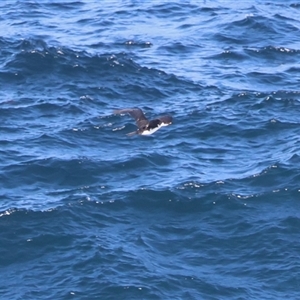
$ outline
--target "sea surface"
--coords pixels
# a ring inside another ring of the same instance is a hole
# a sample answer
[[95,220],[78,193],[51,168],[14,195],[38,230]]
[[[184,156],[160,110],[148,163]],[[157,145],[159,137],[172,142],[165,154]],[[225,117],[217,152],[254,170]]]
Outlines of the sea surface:
[[[192,1],[140,0],[124,1],[8,0],[0,3],[0,299],[18,300],[49,299],[300,299],[300,2],[295,0],[261,1]],[[166,114],[173,116],[174,122],[151,135],[128,137],[127,133],[136,130],[135,121],[128,115],[114,115],[114,109],[140,107],[149,119]]]

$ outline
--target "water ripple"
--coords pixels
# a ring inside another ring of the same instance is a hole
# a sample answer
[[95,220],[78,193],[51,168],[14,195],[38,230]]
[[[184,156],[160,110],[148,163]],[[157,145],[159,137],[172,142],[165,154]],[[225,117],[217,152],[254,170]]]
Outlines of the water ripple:
[[[6,278],[0,289],[4,298],[15,299],[68,299],[76,297],[84,299],[114,298],[135,299],[262,299],[299,298],[298,285],[294,275],[300,272],[297,256],[299,245],[297,231],[299,224],[299,112],[299,7],[298,3],[224,2],[193,1],[189,3],[126,1],[119,5],[112,1],[30,2],[1,2],[0,73],[0,188],[0,237],[3,245],[0,249],[1,276]],[[167,113],[173,115],[174,123],[150,136],[127,137],[126,133],[137,129],[131,116],[114,116],[113,109],[140,107],[149,119]]]

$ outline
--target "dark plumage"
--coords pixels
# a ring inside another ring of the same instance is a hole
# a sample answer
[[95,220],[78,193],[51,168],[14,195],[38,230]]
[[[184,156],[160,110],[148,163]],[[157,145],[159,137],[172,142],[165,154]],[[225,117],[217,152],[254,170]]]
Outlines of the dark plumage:
[[129,114],[135,119],[138,129],[137,131],[127,134],[130,135],[138,134],[142,135],[149,135],[153,133],[163,126],[167,126],[171,124],[172,124],[172,117],[170,116],[163,116],[149,121],[145,116],[142,110],[138,108],[129,108],[127,109],[115,110],[114,113],[117,114],[123,114],[127,113]]

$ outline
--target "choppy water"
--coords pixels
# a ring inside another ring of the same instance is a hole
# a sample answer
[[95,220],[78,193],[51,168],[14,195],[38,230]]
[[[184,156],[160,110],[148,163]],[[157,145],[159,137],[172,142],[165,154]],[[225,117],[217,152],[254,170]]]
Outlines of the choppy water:
[[[300,88],[300,4],[295,1],[154,1],[4,1],[0,2],[0,117],[0,299],[300,299],[300,261],[299,216],[300,176]],[[126,133],[135,130],[134,121],[128,116],[115,116],[112,110],[127,107],[141,107],[149,118],[166,113],[173,115],[174,124],[148,136],[127,137]]]

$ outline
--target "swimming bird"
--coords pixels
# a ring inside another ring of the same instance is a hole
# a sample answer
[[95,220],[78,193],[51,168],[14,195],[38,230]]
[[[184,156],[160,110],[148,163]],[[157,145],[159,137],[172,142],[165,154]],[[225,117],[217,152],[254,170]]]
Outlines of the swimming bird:
[[128,113],[132,117],[135,119],[138,128],[136,131],[126,134],[129,136],[136,135],[134,134],[145,135],[150,135],[162,127],[165,126],[172,124],[172,117],[170,116],[163,116],[149,121],[145,116],[143,112],[140,108],[128,108],[126,109],[116,110],[115,109],[114,114],[123,114]]

